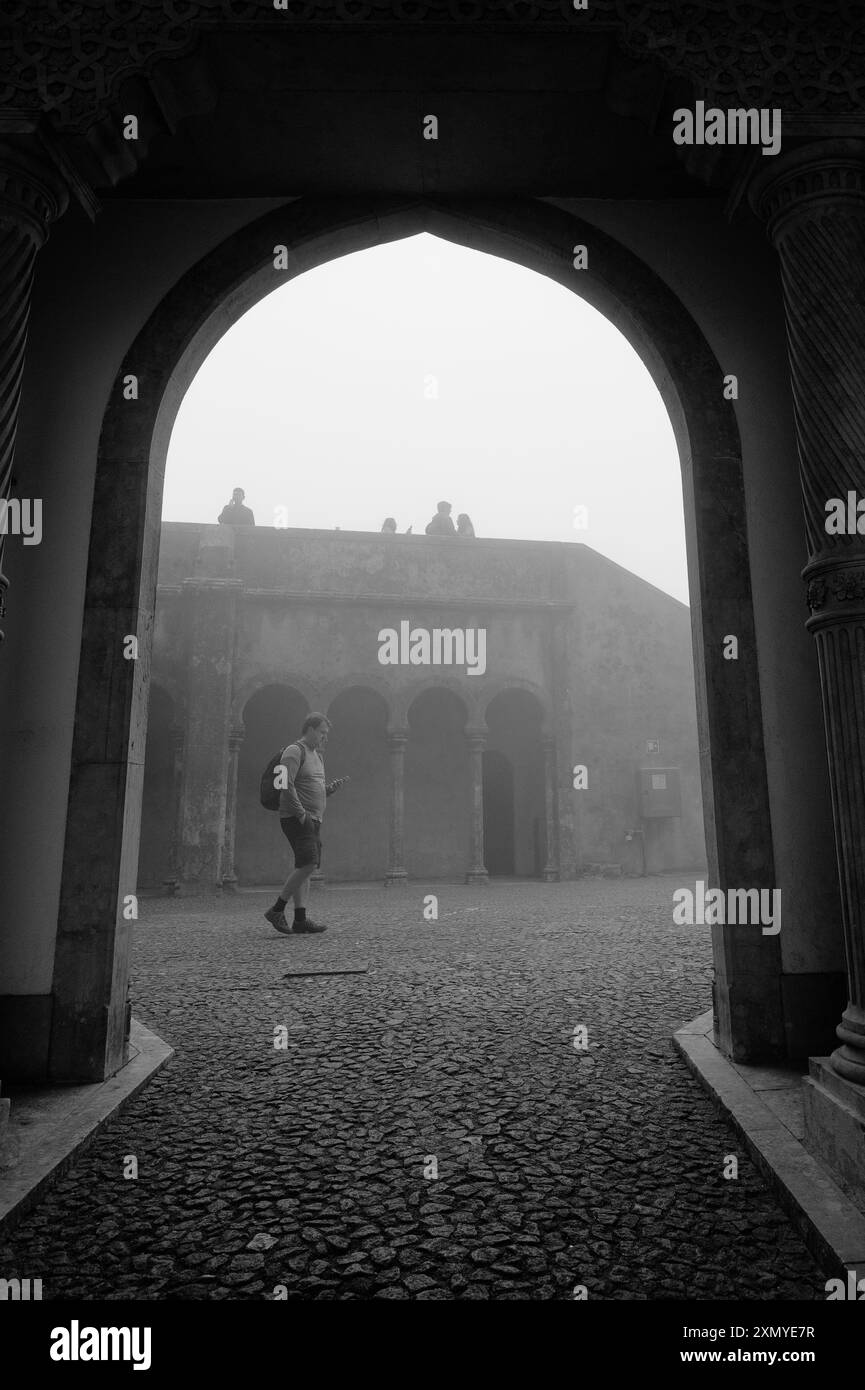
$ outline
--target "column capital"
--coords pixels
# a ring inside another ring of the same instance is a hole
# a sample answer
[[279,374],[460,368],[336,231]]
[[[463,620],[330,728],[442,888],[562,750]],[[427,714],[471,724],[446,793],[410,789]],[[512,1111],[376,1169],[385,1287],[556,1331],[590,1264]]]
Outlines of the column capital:
[[766,222],[770,238],[775,242],[782,237],[791,224],[828,208],[844,208],[858,204],[861,212],[865,212],[865,140],[837,138],[810,143],[771,159],[752,180],[748,189],[749,202],[756,215]]
[[387,730],[386,738],[389,748],[394,751],[404,748],[407,743],[409,736],[409,732],[408,728],[393,728]]
[[242,744],[246,735],[246,728],[244,724],[231,724],[228,737],[229,749],[233,752],[238,750]]
[[68,205],[68,188],[54,165],[7,139],[0,139],[0,224],[13,225],[30,236],[37,249],[45,243],[50,223],[60,217]]
[[464,730],[467,743],[472,751],[484,751],[489,737],[489,732],[486,728],[468,727]]

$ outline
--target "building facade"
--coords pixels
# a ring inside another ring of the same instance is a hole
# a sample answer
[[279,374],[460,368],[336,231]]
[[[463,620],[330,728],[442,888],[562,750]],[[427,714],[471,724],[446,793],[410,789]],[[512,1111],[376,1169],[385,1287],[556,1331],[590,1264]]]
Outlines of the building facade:
[[138,880],[140,888],[191,891],[280,882],[289,861],[277,818],[259,805],[259,777],[269,757],[296,736],[309,709],[324,710],[334,722],[326,757],[328,775],[351,778],[327,809],[325,877],[340,880],[454,879],[482,883],[492,876],[571,878],[595,864],[628,873],[699,866],[705,862],[689,611],[678,602],[581,544],[493,540],[457,541],[432,537],[162,523]]

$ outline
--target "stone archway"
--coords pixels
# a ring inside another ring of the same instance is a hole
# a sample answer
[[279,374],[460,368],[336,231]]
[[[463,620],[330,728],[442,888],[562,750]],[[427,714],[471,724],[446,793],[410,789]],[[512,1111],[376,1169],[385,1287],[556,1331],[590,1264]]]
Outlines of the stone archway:
[[[666,404],[676,436],[682,465],[709,874],[715,883],[772,887],[774,869],[748,556],[740,442],[733,406],[722,399],[722,371],[703,334],[677,297],[645,264],[605,233],[548,204],[526,199],[457,200],[380,197],[298,200],[243,228],[185,274],[152,315],[124,357],[104,419],[96,471],[60,913],[55,959],[50,1072],[56,1079],[102,1077],[123,1063],[128,936],[120,905],[134,880],[139,828],[149,651],[151,646],[164,466],[172,424],[184,392],[210,348],[247,308],[289,278],[336,256],[425,231],[536,270],[586,298],[622,331],[646,363]],[[756,955],[748,938],[729,931],[715,941],[717,1015],[722,1046],[739,1057],[783,1052],[778,949],[775,939]],[[729,700],[721,672],[723,637],[737,632],[741,654],[736,701]],[[740,964],[761,1001],[760,1010],[731,1007],[730,983]],[[95,867],[87,853],[96,805],[100,808],[102,853]],[[137,632],[145,660],[124,662],[122,636]],[[139,379],[139,398],[131,409],[122,392],[123,377],[131,373]],[[574,270],[573,247],[589,246],[589,270]],[[287,270],[274,270],[274,246],[288,247]],[[81,953],[82,927],[86,922],[91,950]]]

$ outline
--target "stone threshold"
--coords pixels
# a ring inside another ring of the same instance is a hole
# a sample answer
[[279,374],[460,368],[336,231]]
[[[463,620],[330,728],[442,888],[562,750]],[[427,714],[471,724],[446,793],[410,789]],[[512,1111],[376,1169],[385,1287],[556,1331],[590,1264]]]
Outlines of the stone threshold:
[[865,1277],[865,1213],[848,1198],[831,1174],[804,1146],[804,1104],[802,1096],[803,1072],[789,1068],[746,1065],[729,1061],[717,1047],[713,1035],[713,1019],[711,1009],[674,1033],[673,1044],[692,1072],[740,1136],[748,1152],[828,1278],[845,1278],[852,1269],[857,1279]]
[[130,1059],[122,1069],[103,1082],[78,1085],[10,1086],[11,1112],[0,1150],[0,1233],[10,1230],[42,1196],[45,1188],[65,1171],[72,1161],[126,1105],[173,1054],[173,1049],[133,1018],[130,1036]]

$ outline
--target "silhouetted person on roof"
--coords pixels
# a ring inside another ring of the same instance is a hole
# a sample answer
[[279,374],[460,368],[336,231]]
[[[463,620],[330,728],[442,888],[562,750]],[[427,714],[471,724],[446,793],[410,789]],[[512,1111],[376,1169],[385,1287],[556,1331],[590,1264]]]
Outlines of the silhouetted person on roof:
[[472,523],[468,515],[464,513],[458,516],[457,523],[457,536],[467,538],[475,538],[475,531]]
[[244,505],[245,491],[240,488],[234,488],[231,502],[224,507],[218,518],[220,524],[239,526],[255,526],[253,511]]
[[437,504],[437,512],[425,529],[425,533],[430,536],[456,536],[456,530],[451,514],[451,508],[450,502],[442,501]]

